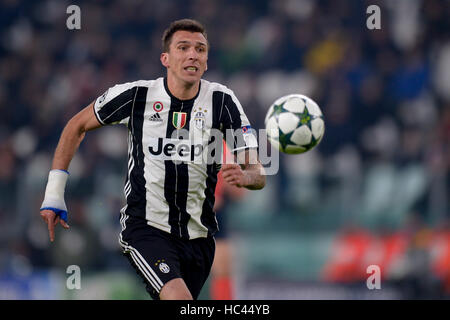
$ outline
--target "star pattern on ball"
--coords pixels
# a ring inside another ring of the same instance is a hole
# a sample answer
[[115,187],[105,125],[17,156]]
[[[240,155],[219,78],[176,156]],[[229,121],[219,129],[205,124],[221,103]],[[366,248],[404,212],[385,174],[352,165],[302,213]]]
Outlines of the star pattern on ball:
[[306,105],[304,108],[304,111],[301,113],[295,113],[296,117],[297,115],[300,120],[300,123],[303,125],[307,125],[310,130],[312,130],[311,124],[311,120],[315,118],[314,116],[310,114],[308,109]]
[[311,142],[309,144],[302,146],[308,149],[310,149],[317,145],[317,144],[319,140],[314,137],[314,135],[311,136]]
[[283,150],[286,150],[286,147],[291,144],[290,140],[292,135],[293,135],[293,131],[286,134],[283,133],[281,129],[279,129],[279,143]]
[[274,105],[273,111],[269,117],[271,117],[275,115],[277,116],[282,113],[286,111],[285,110],[283,107],[285,103],[284,101],[282,104],[278,105]]

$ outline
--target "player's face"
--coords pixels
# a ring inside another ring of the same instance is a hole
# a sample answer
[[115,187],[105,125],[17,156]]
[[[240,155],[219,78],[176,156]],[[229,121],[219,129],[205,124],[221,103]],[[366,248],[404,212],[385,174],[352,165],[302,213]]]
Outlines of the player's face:
[[168,75],[173,77],[186,83],[192,84],[199,81],[207,69],[208,50],[207,45],[207,41],[203,35],[198,32],[178,31],[173,34],[169,48],[169,52],[165,52],[161,54],[161,61],[168,71]]

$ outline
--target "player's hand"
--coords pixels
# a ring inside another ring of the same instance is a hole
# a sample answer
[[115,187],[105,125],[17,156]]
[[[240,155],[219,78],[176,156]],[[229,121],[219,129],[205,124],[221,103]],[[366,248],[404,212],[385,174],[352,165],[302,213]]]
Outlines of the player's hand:
[[69,229],[69,225],[62,219],[58,216],[57,216],[55,212],[51,210],[41,210],[40,213],[41,218],[47,223],[49,233],[50,241],[52,242],[54,241],[55,231],[54,233],[55,226],[59,223],[65,229]]
[[233,186],[241,187],[245,187],[249,183],[248,181],[248,177],[244,171],[241,168],[239,164],[233,163],[235,164],[223,164],[221,169],[223,178],[226,182]]

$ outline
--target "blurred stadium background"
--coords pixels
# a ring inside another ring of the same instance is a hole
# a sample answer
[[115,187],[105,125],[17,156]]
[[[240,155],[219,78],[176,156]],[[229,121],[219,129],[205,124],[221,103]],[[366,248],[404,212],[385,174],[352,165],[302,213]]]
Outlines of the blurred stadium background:
[[[212,46],[206,79],[225,83],[237,93],[254,128],[262,128],[266,110],[278,96],[296,92],[312,96],[324,110],[327,132],[320,145],[312,152],[297,156],[281,155],[280,173],[269,177],[265,189],[248,195],[228,208],[229,227],[234,248],[233,265],[237,299],[437,299],[450,297],[449,129],[450,125],[450,2],[445,0],[339,1],[286,0],[232,1],[197,0],[193,1],[63,1],[57,0],[33,1],[0,0],[0,294],[1,299],[148,299],[144,287],[120,252],[117,239],[126,165],[126,128],[115,126],[89,133],[72,163],[66,194],[71,229],[68,233],[58,228],[55,243],[50,244],[46,227],[38,215],[52,156],[64,123],[113,84],[142,79],[156,78],[164,72],[159,62],[161,33],[173,19],[188,17],[198,19],[206,25]],[[367,30],[366,7],[375,3],[381,7],[381,30]],[[81,7],[81,30],[68,30],[66,9],[71,3]],[[70,264],[81,267],[81,290],[68,290],[66,269]],[[378,265],[381,269],[381,290],[369,290],[366,286],[368,265]],[[200,298],[209,299],[207,284]]]

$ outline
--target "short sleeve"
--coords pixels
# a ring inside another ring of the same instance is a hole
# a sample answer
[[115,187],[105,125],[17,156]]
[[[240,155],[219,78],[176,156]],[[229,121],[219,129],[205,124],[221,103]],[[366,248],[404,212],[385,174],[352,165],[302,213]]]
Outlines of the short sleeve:
[[119,84],[114,86],[105,91],[102,95],[95,100],[94,109],[95,114],[98,120],[103,125],[122,123],[120,124],[127,124],[129,119],[136,94],[137,88],[134,82],[129,82],[131,83]]
[[249,121],[240,103],[232,91],[230,90],[224,93],[224,97],[220,115],[221,113],[221,119],[222,129],[226,142],[230,149],[230,151],[234,153],[238,151],[253,148],[257,148],[258,144],[255,131],[251,126]]

